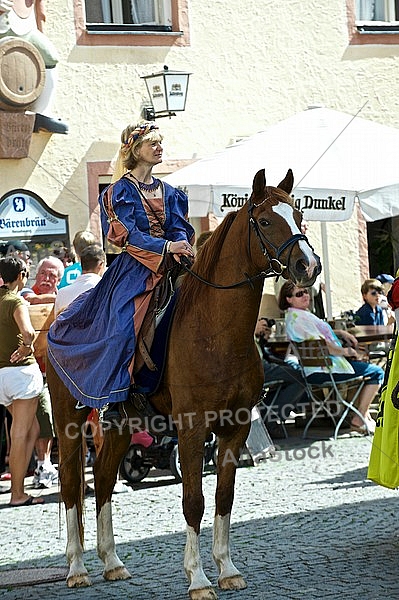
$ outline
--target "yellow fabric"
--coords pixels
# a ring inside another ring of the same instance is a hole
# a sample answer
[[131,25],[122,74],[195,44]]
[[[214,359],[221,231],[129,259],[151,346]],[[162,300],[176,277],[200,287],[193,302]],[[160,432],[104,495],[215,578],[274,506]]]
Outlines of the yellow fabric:
[[399,380],[399,345],[397,339],[389,372],[387,384],[383,386],[377,420],[377,424],[374,436],[370,458],[367,477],[378,484],[393,489],[399,487],[399,411],[392,405],[391,395],[394,388]]

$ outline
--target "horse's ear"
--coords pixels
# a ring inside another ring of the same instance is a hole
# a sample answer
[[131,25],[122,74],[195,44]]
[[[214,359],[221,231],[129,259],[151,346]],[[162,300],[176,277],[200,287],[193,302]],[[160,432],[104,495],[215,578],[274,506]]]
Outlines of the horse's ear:
[[287,193],[288,194],[290,194],[292,190],[294,181],[293,173],[291,169],[288,169],[287,173],[284,179],[279,183],[277,187],[281,189]]
[[262,196],[264,193],[264,189],[266,185],[265,170],[266,169],[260,169],[256,174],[253,181],[253,185],[252,187],[255,198],[256,197]]

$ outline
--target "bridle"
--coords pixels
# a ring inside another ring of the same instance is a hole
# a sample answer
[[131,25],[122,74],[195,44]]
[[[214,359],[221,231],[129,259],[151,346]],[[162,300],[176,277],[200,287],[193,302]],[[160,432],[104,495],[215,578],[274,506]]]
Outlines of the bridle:
[[[287,266],[280,261],[280,257],[287,248],[290,248],[287,263],[289,264],[293,247],[298,242],[303,239],[313,251],[313,249],[309,243],[307,236],[303,234],[295,234],[278,247],[265,237],[261,231],[257,222],[253,215],[254,208],[256,208],[260,206],[270,198],[268,197],[258,204],[251,202],[248,207],[249,221],[256,236],[259,242],[262,253],[269,261],[269,265],[268,276],[280,276]],[[277,257],[271,257],[267,248],[267,244],[271,247]]]
[[[181,257],[181,263],[186,271],[202,283],[216,289],[232,289],[246,285],[253,287],[253,283],[260,279],[265,279],[269,277],[279,277],[287,267],[280,261],[280,257],[287,248],[290,248],[287,264],[289,264],[293,247],[299,240],[305,240],[309,247],[313,250],[309,243],[308,238],[303,234],[295,234],[278,247],[265,237],[260,230],[258,223],[253,215],[254,208],[258,207],[270,198],[265,198],[261,203],[257,204],[253,203],[250,197],[248,209],[249,220],[248,235],[248,249],[250,255],[250,241],[251,227],[254,232],[259,242],[262,253],[269,261],[269,268],[260,272],[254,276],[250,276],[246,274],[246,278],[238,282],[228,285],[222,285],[211,282],[202,277],[191,269],[192,265],[188,258],[184,256]],[[275,258],[270,256],[267,246],[272,248],[276,256]]]

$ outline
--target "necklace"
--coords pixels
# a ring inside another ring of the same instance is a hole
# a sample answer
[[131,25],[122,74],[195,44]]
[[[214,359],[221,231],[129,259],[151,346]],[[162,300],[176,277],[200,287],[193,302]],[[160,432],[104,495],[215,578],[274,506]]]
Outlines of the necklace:
[[140,190],[148,192],[152,192],[156,190],[159,186],[160,184],[160,180],[156,178],[153,177],[153,179],[152,183],[148,184],[140,181],[131,173],[132,177],[134,178],[138,185]]

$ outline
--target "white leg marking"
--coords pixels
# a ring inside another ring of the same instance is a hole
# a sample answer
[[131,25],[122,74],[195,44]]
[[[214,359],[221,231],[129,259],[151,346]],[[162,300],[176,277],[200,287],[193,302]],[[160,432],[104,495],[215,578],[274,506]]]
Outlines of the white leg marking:
[[219,572],[219,580],[234,576],[241,575],[234,565],[231,560],[230,551],[229,535],[230,531],[230,521],[231,515],[229,514],[223,516],[217,515],[215,516],[213,533],[213,557]]
[[124,566],[122,562],[116,554],[114,537],[112,523],[112,517],[111,502],[106,502],[101,509],[97,521],[97,549],[98,555],[104,564],[104,575],[107,573],[120,568],[124,569]]
[[199,536],[197,535],[192,527],[187,526],[187,534],[184,558],[184,567],[188,580],[190,584],[189,591],[208,588],[213,586],[207,578],[203,570],[200,552]]
[[[301,232],[298,227],[294,219],[293,215],[294,209],[290,205],[285,203],[279,202],[278,204],[272,207],[273,212],[279,215],[285,219],[291,230],[292,235],[300,234]],[[304,255],[307,257],[308,263],[307,273],[310,277],[312,275],[317,265],[316,261],[312,252],[308,244],[303,240],[299,240],[299,246]]]
[[70,587],[86,585],[90,585],[90,581],[88,577],[88,573],[84,565],[83,558],[83,548],[80,542],[77,509],[75,505],[74,507],[66,511],[67,537],[67,541],[66,554],[69,565],[69,572],[67,576],[67,582]]

